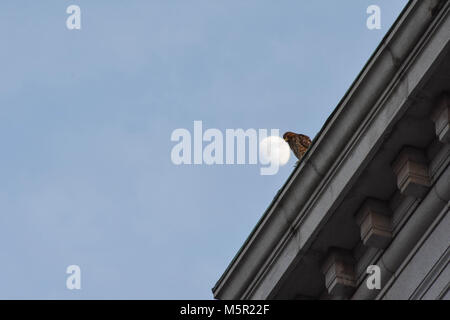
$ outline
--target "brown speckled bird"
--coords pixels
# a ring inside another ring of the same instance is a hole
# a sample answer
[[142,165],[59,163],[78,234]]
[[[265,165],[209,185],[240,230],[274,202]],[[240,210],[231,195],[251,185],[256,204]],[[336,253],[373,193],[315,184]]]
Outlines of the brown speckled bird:
[[283,138],[289,145],[291,149],[299,160],[300,160],[307,150],[311,143],[311,139],[308,136],[291,132],[286,132],[283,136]]

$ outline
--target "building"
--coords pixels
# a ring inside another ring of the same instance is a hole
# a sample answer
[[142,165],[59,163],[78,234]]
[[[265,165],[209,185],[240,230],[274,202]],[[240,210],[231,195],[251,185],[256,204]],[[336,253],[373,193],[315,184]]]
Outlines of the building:
[[[449,214],[450,184],[450,0],[412,0],[408,4],[329,118],[298,166],[290,176],[213,289],[214,298],[222,299],[450,299],[449,285],[450,281],[450,219]],[[380,270],[381,289],[373,288],[366,284],[374,278]]]

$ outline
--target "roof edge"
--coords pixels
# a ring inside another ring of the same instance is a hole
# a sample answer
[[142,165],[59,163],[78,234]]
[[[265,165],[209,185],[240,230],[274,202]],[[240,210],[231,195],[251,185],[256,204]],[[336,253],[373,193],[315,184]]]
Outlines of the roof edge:
[[[305,155],[301,162],[290,175],[285,183],[276,195],[242,246],[212,289],[215,299],[239,299],[245,289],[245,283],[241,284],[240,289],[226,293],[226,285],[228,281],[233,281],[234,275],[246,261],[242,259],[251,248],[256,246],[255,243],[268,223],[270,224],[272,214],[284,198],[292,196],[288,192],[291,185],[304,177],[315,180],[321,180],[328,167],[326,163],[318,168],[312,165],[312,159],[320,156],[328,146],[322,146],[330,130],[343,125],[342,121],[339,121],[343,110],[353,96],[362,93],[359,91],[367,90],[367,85],[361,86],[362,82],[370,82],[370,71],[377,68],[377,64],[381,64],[386,57],[383,53],[389,52],[392,57],[390,45],[397,40],[396,35],[404,32],[410,36],[401,38],[403,50],[395,53],[399,59],[403,59],[408,56],[410,50],[418,41],[422,34],[413,34],[419,30],[425,31],[436,14],[435,9],[440,7],[445,0],[411,0],[407,4],[358,75],[314,139],[311,147]],[[426,11],[431,12],[428,20],[421,19],[414,20],[415,17],[423,15]],[[385,87],[393,78],[388,76],[384,80],[382,84],[376,85]],[[390,74],[395,74],[399,66],[392,65]],[[340,146],[336,144],[335,148],[337,155]],[[414,27],[411,25],[410,21],[414,21]],[[279,240],[284,232],[280,232]],[[326,155],[331,151],[326,150]],[[286,229],[290,225],[286,223]],[[256,270],[252,270],[254,275]]]

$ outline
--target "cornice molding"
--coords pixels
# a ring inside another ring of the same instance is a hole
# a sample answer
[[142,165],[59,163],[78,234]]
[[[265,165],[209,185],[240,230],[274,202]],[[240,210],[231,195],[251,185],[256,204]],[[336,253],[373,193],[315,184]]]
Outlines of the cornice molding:
[[[445,1],[431,0],[411,1],[364,68],[318,135],[302,161],[289,178],[214,288],[214,297],[221,299],[261,299],[270,298],[280,280],[294,262],[299,259],[310,244],[311,240],[328,218],[330,213],[338,206],[343,196],[359,175],[362,167],[382,143],[392,124],[400,117],[410,104],[410,95],[419,84],[420,80],[425,76],[449,41],[448,34],[436,36],[443,21],[443,15],[448,13],[449,3]],[[438,15],[432,14],[430,8],[443,6]],[[434,51],[426,50],[425,46],[433,40]],[[415,73],[415,78],[406,76],[409,71]],[[265,288],[260,288],[264,280],[269,280]],[[368,135],[367,131],[372,131],[373,135]],[[273,268],[276,264],[283,267]],[[403,61],[401,67],[398,61]]]

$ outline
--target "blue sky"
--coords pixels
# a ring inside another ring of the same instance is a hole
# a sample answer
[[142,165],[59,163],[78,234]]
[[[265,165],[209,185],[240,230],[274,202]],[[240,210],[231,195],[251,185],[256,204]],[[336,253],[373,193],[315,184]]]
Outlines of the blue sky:
[[[213,1],[209,0],[123,1],[1,0],[0,9],[0,298],[77,299],[212,299],[211,289],[293,169],[294,157],[275,176],[261,176],[257,165],[174,166],[169,155],[175,143],[170,141],[171,132],[179,127],[193,131],[193,120],[202,120],[204,128],[260,128],[299,132],[315,136],[407,2],[406,0],[286,1],[245,0]],[[82,274],[82,290],[66,289],[66,267],[73,264],[80,265]],[[382,30],[366,29],[366,9],[371,3],[381,6]],[[82,30],[66,29],[66,9],[71,3],[81,7]]]

